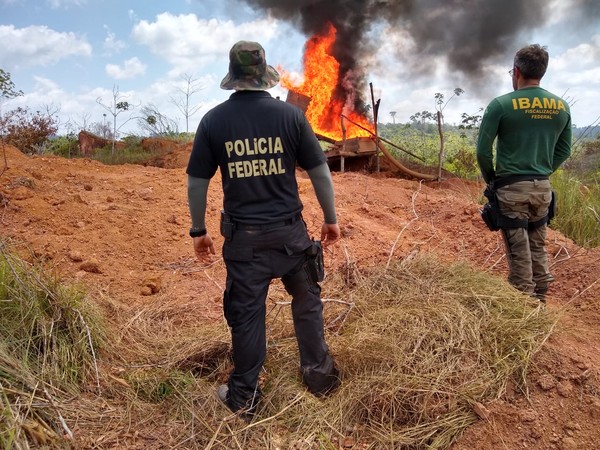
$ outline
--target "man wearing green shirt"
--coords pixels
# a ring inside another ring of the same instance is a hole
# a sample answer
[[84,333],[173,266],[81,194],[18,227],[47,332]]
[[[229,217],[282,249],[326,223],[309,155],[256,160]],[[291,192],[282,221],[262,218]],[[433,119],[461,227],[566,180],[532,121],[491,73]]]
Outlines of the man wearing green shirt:
[[[535,44],[520,49],[515,55],[513,68],[510,72],[514,91],[496,98],[486,108],[481,124],[477,146],[477,159],[483,178],[491,190],[495,192],[501,214],[505,219],[500,226],[504,239],[509,269],[508,281],[518,289],[544,301],[548,286],[553,279],[549,271],[545,247],[546,227],[552,195],[549,177],[570,156],[572,131],[570,110],[566,101],[540,87],[540,81],[546,72],[549,57],[545,47]],[[496,140],[495,165],[493,146]]]

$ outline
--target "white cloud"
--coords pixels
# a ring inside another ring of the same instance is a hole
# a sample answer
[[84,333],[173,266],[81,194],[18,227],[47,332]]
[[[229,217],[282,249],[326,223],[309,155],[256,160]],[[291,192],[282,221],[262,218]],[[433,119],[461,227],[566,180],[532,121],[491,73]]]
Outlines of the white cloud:
[[65,132],[64,128],[70,117],[73,117],[91,109],[89,106],[82,108],[82,104],[89,103],[83,101],[75,95],[66,91],[57,83],[47,78],[34,76],[34,82],[33,89],[23,96],[10,100],[10,108],[21,106],[36,110],[43,111],[47,109],[52,110],[59,109],[58,117],[60,121],[59,126],[61,127],[60,132]]
[[84,6],[89,2],[86,0],[47,0],[47,2],[51,7],[55,9],[62,8],[68,8],[71,6]]
[[134,57],[125,61],[122,66],[111,64],[107,64],[105,69],[107,74],[111,77],[117,79],[130,79],[135,77],[139,75],[143,75],[146,71],[147,66],[140,61],[137,57]]
[[[178,88],[182,89],[186,89],[186,82],[181,79],[180,75],[170,74],[168,78],[157,80],[136,94],[142,101],[144,105],[154,105],[160,113],[178,122],[180,131],[185,131],[185,120],[181,112],[174,104],[173,99],[178,100],[182,95]],[[195,114],[190,117],[189,124],[189,130],[194,131],[197,126],[201,116],[205,114],[208,110],[225,99],[230,93],[223,91],[218,88],[218,84],[221,80],[215,80],[211,75],[205,75],[195,79],[195,83],[204,88],[190,96],[191,107],[200,106],[200,108]],[[220,96],[219,98],[214,98],[210,99],[207,97],[215,95]]]
[[[549,69],[563,73],[567,80],[575,73],[582,69],[589,68],[596,68],[600,63],[600,34],[592,37],[589,41],[567,50],[562,54],[550,60]],[[599,81],[596,79],[591,79],[590,82]]]
[[215,61],[222,60],[227,61],[229,50],[234,43],[241,39],[258,40],[264,43],[274,38],[277,34],[278,26],[277,22],[271,19],[258,20],[239,24],[232,21],[222,21],[217,19],[203,20],[193,14],[181,15],[177,16],[169,13],[162,13],[157,16],[154,22],[143,20],[137,23],[133,28],[132,35],[137,42],[148,47],[155,54],[161,57],[173,65],[179,67],[181,72],[193,72]]
[[563,97],[571,106],[571,112],[574,123],[580,126],[587,125],[600,116],[600,108],[597,101],[600,90],[600,34],[591,37],[588,41],[566,50],[562,53],[550,58],[548,71],[542,81],[542,86],[552,92]]
[[104,40],[103,47],[106,55],[110,56],[111,55],[118,53],[122,50],[128,46],[124,41],[117,39],[116,35],[105,25],[106,32],[107,30],[107,35]]
[[12,25],[0,25],[0,42],[12,44],[0,46],[0,58],[4,63],[8,62],[10,66],[19,67],[48,66],[56,63],[63,59],[73,56],[82,56],[87,57],[92,54],[92,47],[85,39],[70,32],[58,32],[45,26],[30,26],[23,28],[16,28]]

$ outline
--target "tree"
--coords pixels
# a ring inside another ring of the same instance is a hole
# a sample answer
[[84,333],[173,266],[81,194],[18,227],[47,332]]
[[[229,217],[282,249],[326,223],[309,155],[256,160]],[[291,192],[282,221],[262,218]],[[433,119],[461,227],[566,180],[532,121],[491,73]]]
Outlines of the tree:
[[410,120],[418,126],[415,127],[421,131],[421,137],[424,144],[425,141],[425,124],[429,121],[433,121],[435,116],[433,113],[425,110],[426,111],[418,112],[410,116]]
[[392,118],[393,122],[394,125],[395,123],[395,117],[397,113],[396,111],[390,111],[390,113],[389,113]]
[[10,73],[0,69],[0,95],[1,99],[9,99],[24,95],[21,90],[16,90],[15,84],[11,79]]
[[91,121],[90,123],[91,114],[87,112],[83,112],[77,116],[77,119],[69,118],[65,125],[68,134],[76,134],[80,131],[90,131]]
[[141,110],[141,117],[138,117],[138,126],[152,136],[165,136],[178,134],[178,126],[176,122],[158,111],[157,107],[151,104],[143,107]]
[[123,123],[117,128],[117,116],[124,112],[136,108],[128,102],[123,100],[124,97],[120,95],[119,87],[115,85],[113,88],[113,99],[110,105],[102,104],[102,98],[98,97],[95,101],[99,104],[113,116],[112,139],[112,154],[114,154],[116,144],[116,140],[118,135],[118,130],[127,122],[132,119],[131,117]]
[[193,79],[191,75],[184,74],[180,77],[185,81],[185,88],[177,88],[179,95],[176,97],[171,97],[171,101],[185,117],[186,127],[186,133],[189,132],[189,118],[193,115],[203,106],[200,104],[193,106],[191,104],[191,97],[196,93],[205,88],[201,85],[197,79]]
[[102,137],[105,139],[113,139],[113,133],[110,125],[105,120],[101,122],[92,122],[89,127],[89,131],[92,133]]
[[[2,101],[24,95],[21,90],[16,90],[15,84],[11,79],[10,73],[0,69],[0,105],[1,107]],[[6,152],[4,146],[4,140],[6,132],[5,125],[6,127],[6,118],[1,113],[1,108],[0,110],[0,141],[2,145],[4,160],[4,164],[1,174],[8,168],[8,164],[6,156]]]
[[[482,116],[478,114],[471,115],[467,113],[461,113],[461,124],[457,127],[462,130],[478,130],[480,122],[481,122]],[[460,135],[462,139],[467,137],[464,131]],[[478,112],[482,112],[483,108],[479,108]]]
[[434,97],[435,99],[437,124],[440,141],[439,155],[438,166],[438,180],[441,180],[442,167],[445,155],[444,141],[443,126],[443,111],[451,99],[456,96],[460,96],[465,91],[460,88],[455,88],[452,96],[448,100],[444,102],[444,94],[440,93],[435,93]]

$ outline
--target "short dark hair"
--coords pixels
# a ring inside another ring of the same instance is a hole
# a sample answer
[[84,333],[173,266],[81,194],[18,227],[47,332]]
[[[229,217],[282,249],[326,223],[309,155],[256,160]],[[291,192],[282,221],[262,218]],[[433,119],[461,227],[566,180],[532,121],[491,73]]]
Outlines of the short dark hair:
[[520,71],[526,79],[541,79],[544,75],[547,69],[549,58],[549,56],[545,46],[541,46],[538,44],[532,44],[517,51],[514,60],[514,66],[519,68]]

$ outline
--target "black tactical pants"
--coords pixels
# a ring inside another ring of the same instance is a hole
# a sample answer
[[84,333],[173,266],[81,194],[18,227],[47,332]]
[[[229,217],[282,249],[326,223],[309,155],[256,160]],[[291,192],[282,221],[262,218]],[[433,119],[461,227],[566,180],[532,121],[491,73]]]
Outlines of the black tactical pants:
[[224,315],[231,330],[234,368],[228,382],[229,392],[228,405],[234,412],[244,408],[253,413],[261,394],[258,384],[258,377],[266,356],[265,303],[270,283],[275,278],[281,278],[287,291],[292,297],[292,312],[295,332],[298,344],[303,379],[310,391],[318,395],[325,393],[339,384],[338,373],[324,338],[322,307],[319,284],[311,279],[305,267],[307,260],[306,250],[312,245],[304,222],[299,220],[292,224],[268,230],[235,230],[232,239],[223,244],[223,255],[227,270],[226,289],[224,295]]

